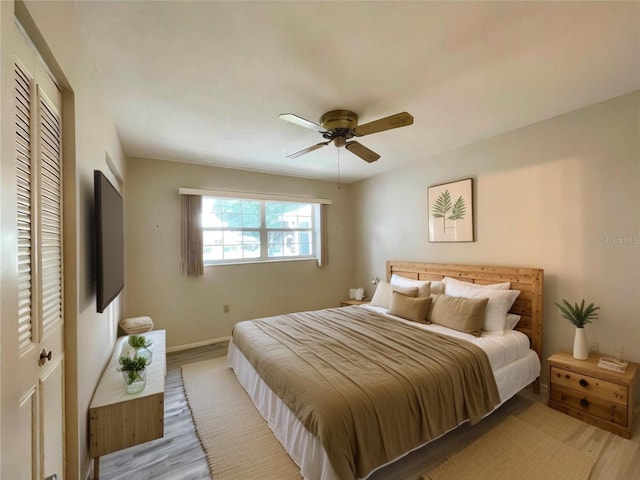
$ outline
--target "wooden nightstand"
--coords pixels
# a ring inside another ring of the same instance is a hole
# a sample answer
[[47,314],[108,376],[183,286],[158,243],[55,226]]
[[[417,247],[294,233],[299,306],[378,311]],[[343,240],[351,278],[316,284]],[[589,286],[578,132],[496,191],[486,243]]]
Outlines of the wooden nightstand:
[[570,353],[560,352],[549,357],[549,406],[591,424],[628,438],[632,437],[640,408],[638,390],[638,365],[630,361],[625,373],[620,373],[598,367],[597,363],[601,355],[592,353],[588,360],[576,360]]
[[347,300],[343,300],[341,303],[341,307],[348,306],[369,304],[370,303],[370,299],[357,300],[353,299],[349,299]]

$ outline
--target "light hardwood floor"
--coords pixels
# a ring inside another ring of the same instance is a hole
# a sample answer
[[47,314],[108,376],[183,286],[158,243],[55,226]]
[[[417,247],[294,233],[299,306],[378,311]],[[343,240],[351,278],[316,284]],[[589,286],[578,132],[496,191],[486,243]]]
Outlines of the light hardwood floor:
[[[226,355],[226,344],[217,344],[167,355],[167,378],[165,394],[165,434],[163,438],[101,457],[100,478],[104,480],[194,480],[211,478],[206,458],[198,439],[183,389],[181,371],[181,365]],[[533,401],[546,402],[546,394],[537,395],[530,390],[524,390],[494,413],[475,426],[464,425],[440,439],[408,455],[401,460],[373,474],[369,480],[419,480],[422,474],[439,464],[448,456],[460,450],[508,416],[519,412]],[[638,425],[630,442],[615,435],[609,436],[591,476],[590,480],[630,480],[640,478],[640,425]],[[608,433],[585,425],[584,431],[576,432],[585,448],[602,444],[602,436]]]

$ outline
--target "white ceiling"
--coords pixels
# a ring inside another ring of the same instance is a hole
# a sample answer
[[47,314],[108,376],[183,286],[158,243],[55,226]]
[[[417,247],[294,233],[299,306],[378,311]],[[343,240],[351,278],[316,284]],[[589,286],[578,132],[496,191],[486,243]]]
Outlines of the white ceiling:
[[437,154],[640,88],[640,3],[590,2],[330,2],[148,1],[122,2],[76,1],[77,13],[125,150],[129,156],[199,163],[336,181],[339,158],[333,144],[293,160],[285,156],[323,140],[319,133],[279,120],[279,113],[293,113],[315,122],[329,109],[350,109],[359,115],[361,124],[406,110],[415,116],[415,125],[361,137],[359,141],[382,156],[375,164],[368,164],[341,148],[339,160],[342,181],[346,183],[378,174],[410,162],[425,161]]

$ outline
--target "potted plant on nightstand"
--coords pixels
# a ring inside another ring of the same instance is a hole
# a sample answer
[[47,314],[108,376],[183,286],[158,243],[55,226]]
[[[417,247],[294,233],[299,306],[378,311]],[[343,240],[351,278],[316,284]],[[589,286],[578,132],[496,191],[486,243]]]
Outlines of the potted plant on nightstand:
[[570,321],[576,326],[573,350],[573,357],[579,360],[584,360],[588,359],[589,355],[585,331],[584,326],[589,323],[598,316],[597,311],[601,308],[591,303],[586,307],[584,298],[579,306],[577,302],[573,305],[566,300],[562,298],[562,304],[555,303],[560,310],[562,316]]

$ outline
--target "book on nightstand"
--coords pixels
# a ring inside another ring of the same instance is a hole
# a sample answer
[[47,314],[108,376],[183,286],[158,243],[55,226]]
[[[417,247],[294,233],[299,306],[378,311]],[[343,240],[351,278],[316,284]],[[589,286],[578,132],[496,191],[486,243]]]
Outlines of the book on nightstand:
[[622,360],[618,360],[612,357],[600,357],[597,366],[601,368],[607,369],[623,373],[625,372],[628,365],[628,362]]

